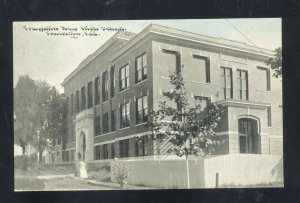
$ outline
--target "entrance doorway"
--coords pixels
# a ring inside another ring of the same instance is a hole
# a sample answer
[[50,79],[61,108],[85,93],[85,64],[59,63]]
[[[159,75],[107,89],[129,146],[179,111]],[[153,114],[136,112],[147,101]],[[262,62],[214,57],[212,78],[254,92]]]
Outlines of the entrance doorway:
[[86,137],[84,133],[82,132],[81,131],[79,138],[79,145],[78,156],[79,160],[81,160],[85,161],[86,147]]
[[240,153],[257,154],[261,153],[260,152],[260,137],[258,131],[258,121],[250,118],[243,118],[238,120],[239,130],[239,141]]

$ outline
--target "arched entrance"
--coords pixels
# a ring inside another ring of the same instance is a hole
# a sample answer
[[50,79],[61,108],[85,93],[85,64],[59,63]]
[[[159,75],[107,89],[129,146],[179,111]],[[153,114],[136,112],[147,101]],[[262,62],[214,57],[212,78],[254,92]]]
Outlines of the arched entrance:
[[240,153],[257,154],[259,154],[261,150],[260,143],[260,139],[258,127],[258,120],[257,120],[250,118],[242,118],[238,120],[239,132],[239,141]]
[[81,131],[79,138],[79,144],[78,155],[78,159],[81,160],[85,161],[86,151],[86,137],[84,133],[82,132]]

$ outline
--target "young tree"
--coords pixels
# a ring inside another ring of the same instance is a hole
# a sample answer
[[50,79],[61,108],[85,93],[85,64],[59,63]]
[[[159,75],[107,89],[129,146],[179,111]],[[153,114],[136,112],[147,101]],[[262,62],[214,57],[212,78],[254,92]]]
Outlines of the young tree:
[[182,67],[170,73],[170,84],[175,88],[172,91],[164,92],[164,96],[172,103],[177,105],[170,105],[165,101],[159,103],[159,109],[150,113],[153,117],[153,121],[148,124],[152,129],[154,133],[153,138],[163,142],[168,140],[172,146],[168,152],[173,152],[180,157],[185,155],[187,178],[187,185],[190,189],[189,167],[188,160],[189,155],[205,156],[213,151],[217,145],[221,145],[222,141],[216,134],[214,130],[221,120],[222,112],[223,112],[222,108],[213,103],[209,104],[205,110],[201,107],[200,103],[195,102],[195,105],[191,105],[188,100],[186,95],[184,78],[183,77],[183,69]]
[[273,77],[280,78],[282,78],[282,51],[281,47],[279,47],[275,49],[274,53],[274,57],[270,58],[266,61],[266,64],[271,66],[271,70],[272,69],[275,71],[273,75]]

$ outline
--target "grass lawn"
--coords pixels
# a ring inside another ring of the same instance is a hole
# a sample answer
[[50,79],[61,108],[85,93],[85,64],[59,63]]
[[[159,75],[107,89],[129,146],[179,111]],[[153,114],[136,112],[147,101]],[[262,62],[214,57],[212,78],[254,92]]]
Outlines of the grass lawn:
[[[19,170],[15,170],[15,191],[35,191],[46,190],[44,191],[53,190],[101,190],[112,189],[109,188],[98,186],[87,184],[87,180],[82,179],[66,174],[74,174],[74,171],[70,170],[63,170],[59,171],[55,170],[33,170],[26,172]],[[54,175],[62,175],[57,177]],[[49,179],[46,177],[50,177]]]

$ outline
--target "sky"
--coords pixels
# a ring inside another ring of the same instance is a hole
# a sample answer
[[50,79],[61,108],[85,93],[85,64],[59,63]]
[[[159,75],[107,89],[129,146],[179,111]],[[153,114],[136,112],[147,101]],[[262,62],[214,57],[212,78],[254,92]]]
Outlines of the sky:
[[[208,19],[164,20],[140,20],[108,21],[49,21],[13,22],[13,71],[14,87],[17,83],[19,76],[26,75],[35,80],[46,80],[49,84],[55,86],[63,94],[63,87],[60,85],[63,81],[87,56],[95,51],[111,37],[117,32],[109,28],[120,29],[126,29],[126,31],[138,33],[151,23],[209,36],[229,39],[244,42],[250,45],[256,44],[256,46],[272,50],[282,46],[281,25],[281,18],[251,18],[247,19]],[[70,33],[70,30],[63,30],[62,27],[73,29],[72,33],[80,33],[81,35],[76,38],[69,35],[53,35],[56,33]],[[84,31],[80,28],[86,26],[89,28],[97,28],[97,31]],[[41,28],[48,29],[48,34],[44,31],[33,30],[33,28]],[[106,27],[106,31],[101,29]],[[58,30],[49,30],[55,28]]]

